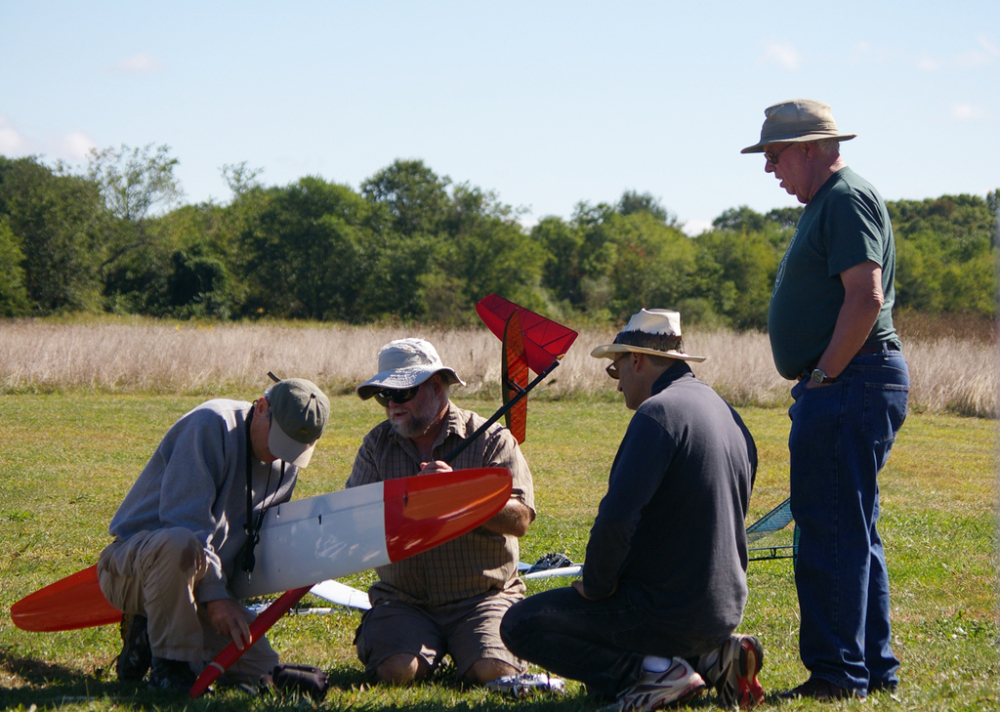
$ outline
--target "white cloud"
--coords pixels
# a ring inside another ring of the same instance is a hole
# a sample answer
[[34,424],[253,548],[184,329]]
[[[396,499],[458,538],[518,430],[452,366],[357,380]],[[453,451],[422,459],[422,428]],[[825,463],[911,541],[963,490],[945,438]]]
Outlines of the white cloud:
[[57,140],[59,157],[68,160],[78,161],[87,159],[88,155],[92,149],[97,148],[97,144],[87,136],[80,132],[75,132]]
[[858,63],[864,58],[870,56],[872,51],[869,43],[865,41],[860,41],[852,47],[847,59],[852,63]]
[[954,60],[954,67],[961,69],[970,69],[990,63],[992,59],[987,53],[977,50],[972,50],[957,56]]
[[951,114],[953,118],[959,120],[970,120],[984,118],[986,114],[984,110],[980,107],[969,104],[957,104],[952,106]]
[[1000,48],[990,42],[984,34],[980,34],[977,38],[982,48],[991,56],[1000,56]]
[[685,222],[682,227],[683,232],[690,237],[694,237],[711,228],[712,226],[712,221],[703,219],[692,219]]
[[6,115],[0,114],[0,154],[10,156],[23,155],[27,142],[25,138],[11,123]]
[[972,49],[945,59],[922,56],[913,61],[918,69],[925,71],[936,71],[944,68],[962,70],[975,68],[992,63],[1000,54],[1000,50],[996,45],[992,44],[985,34],[979,34],[977,39],[981,49]]
[[78,131],[61,136],[48,136],[41,139],[22,133],[6,115],[0,114],[0,155],[15,157],[38,155],[45,158],[74,162],[85,160],[90,150],[97,147],[96,143],[84,133]]
[[789,43],[785,42],[769,42],[765,44],[763,52],[760,59],[763,63],[769,63],[773,62],[786,69],[793,70],[798,70],[802,62],[802,57],[796,48]]
[[160,60],[153,56],[143,52],[123,60],[114,65],[114,70],[124,73],[147,73],[159,71],[163,68],[163,64]]

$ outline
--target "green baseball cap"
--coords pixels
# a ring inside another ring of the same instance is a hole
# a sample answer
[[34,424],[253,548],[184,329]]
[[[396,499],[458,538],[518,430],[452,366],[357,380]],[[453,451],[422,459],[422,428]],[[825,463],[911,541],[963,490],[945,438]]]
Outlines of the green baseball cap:
[[291,378],[279,381],[266,393],[272,419],[272,426],[268,438],[268,448],[272,455],[299,468],[305,468],[310,460],[316,442],[323,433],[329,414],[329,399],[314,383],[305,379]]

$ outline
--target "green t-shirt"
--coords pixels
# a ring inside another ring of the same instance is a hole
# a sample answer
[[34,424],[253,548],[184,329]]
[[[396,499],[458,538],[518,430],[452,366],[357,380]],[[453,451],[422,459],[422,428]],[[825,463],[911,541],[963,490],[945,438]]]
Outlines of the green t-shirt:
[[804,209],[791,242],[779,267],[769,308],[768,327],[773,357],[778,371],[784,378],[793,379],[813,369],[830,342],[845,293],[839,274],[869,260],[881,266],[884,303],[866,343],[897,340],[891,314],[894,298],[895,247],[890,219],[885,203],[874,187],[846,166],[830,177]]

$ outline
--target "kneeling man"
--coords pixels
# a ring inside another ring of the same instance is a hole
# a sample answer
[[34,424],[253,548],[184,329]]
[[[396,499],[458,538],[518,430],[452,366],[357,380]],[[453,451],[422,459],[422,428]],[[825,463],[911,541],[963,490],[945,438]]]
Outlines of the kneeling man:
[[557,674],[584,682],[592,695],[617,698],[621,710],[648,710],[692,698],[713,684],[724,707],[751,706],[764,698],[756,674],[762,664],[763,648],[754,636],[735,635],[747,597],[747,545],[744,524],[757,464],[755,442],[737,413],[707,385],[696,378],[686,362],[705,359],[684,353],[678,312],[642,309],[611,344],[596,347],[591,356],[612,358],[606,372],[617,381],[628,409],[635,411],[613,463],[608,486],[591,531],[581,578],[573,586],[539,593],[512,607],[501,624],[501,636],[512,652]]

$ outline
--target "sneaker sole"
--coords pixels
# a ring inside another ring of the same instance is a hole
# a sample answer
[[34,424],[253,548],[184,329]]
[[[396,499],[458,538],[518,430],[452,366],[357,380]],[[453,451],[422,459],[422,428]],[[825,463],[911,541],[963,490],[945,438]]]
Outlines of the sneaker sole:
[[764,691],[756,676],[763,667],[764,654],[762,646],[757,638],[749,636],[741,641],[737,682],[738,686],[738,702],[741,709],[750,709],[764,702]]

